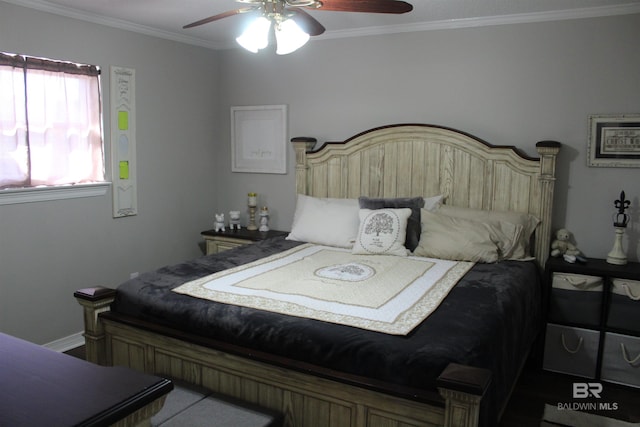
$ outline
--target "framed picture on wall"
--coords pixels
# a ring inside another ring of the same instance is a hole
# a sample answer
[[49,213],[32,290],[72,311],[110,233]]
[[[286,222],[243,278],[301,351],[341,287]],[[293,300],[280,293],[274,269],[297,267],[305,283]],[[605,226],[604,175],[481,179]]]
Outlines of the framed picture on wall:
[[232,172],[261,173],[286,174],[287,161],[287,143],[286,139],[287,119],[287,110],[286,105],[267,105],[263,106],[247,106],[231,107]]
[[626,115],[589,115],[588,162],[588,166],[597,167],[640,167],[640,114],[630,114]]

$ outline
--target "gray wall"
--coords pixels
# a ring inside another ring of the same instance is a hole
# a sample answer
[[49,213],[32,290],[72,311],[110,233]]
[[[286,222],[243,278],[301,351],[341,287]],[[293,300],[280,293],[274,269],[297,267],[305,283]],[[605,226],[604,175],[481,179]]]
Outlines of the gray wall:
[[[138,191],[138,216],[112,219],[111,193],[98,197],[0,206],[0,331],[39,343],[47,343],[79,332],[82,328],[82,313],[72,296],[74,290],[98,284],[112,286],[128,278],[130,273],[148,270],[199,255],[199,232],[209,227],[217,190],[212,183],[215,167],[214,135],[217,128],[214,112],[218,96],[218,54],[213,51],[69,19],[0,2],[0,50],[95,64],[102,68],[102,85],[104,105],[109,106],[109,67],[113,65],[134,68],[136,73]],[[105,107],[103,123],[110,123],[109,110]],[[109,130],[106,126],[105,135],[109,154]]]
[[[311,42],[300,51],[290,56],[278,57],[270,53],[250,54],[240,50],[225,50],[221,58],[220,112],[222,119],[234,105],[288,104],[289,110],[289,136],[315,136],[320,141],[339,141],[375,126],[404,122],[434,123],[463,130],[494,144],[514,145],[535,156],[535,142],[549,138],[565,144],[559,159],[555,203],[554,228],[566,227],[574,233],[578,247],[591,257],[606,257],[613,244],[613,202],[624,188],[632,204],[633,221],[627,231],[625,247],[631,260],[638,260],[640,249],[640,169],[590,168],[585,165],[589,114],[640,113],[640,15],[625,16],[437,31]],[[244,205],[246,192],[252,190],[260,193],[261,203],[268,205],[273,216],[272,226],[282,229],[290,228],[295,202],[294,192],[293,151],[289,149],[289,168],[287,176],[230,173],[229,126],[221,126],[220,154],[217,158],[218,181],[228,183],[219,188],[217,205],[225,209]]]
[[216,52],[39,12],[0,2],[0,50],[99,64],[104,70],[103,91],[108,106],[108,70],[110,65],[136,68],[139,216],[119,219],[111,219],[111,196],[18,205],[0,206],[0,331],[43,344],[81,331],[81,312],[71,295],[75,289],[96,284],[113,286],[136,273],[199,255],[199,231],[211,227],[212,211],[242,210],[246,218],[246,192],[258,191],[261,205],[269,205],[273,228],[290,229],[295,201],[293,153],[289,148],[287,175],[231,173],[229,113],[230,106],[287,104],[289,109],[289,136],[314,136],[321,140],[342,140],[374,126],[403,122],[435,123],[464,130],[492,143],[514,145],[535,156],[534,142],[552,138],[565,144],[559,160],[554,227],[565,226],[575,233],[578,246],[590,256],[605,257],[613,242],[611,219],[613,201],[623,188],[632,202],[633,222],[624,241],[631,259],[638,260],[640,249],[640,169],[598,169],[586,167],[587,118],[589,114],[640,113],[640,50],[640,15],[438,31],[311,42],[299,52],[281,58],[267,52],[254,55],[238,50]]

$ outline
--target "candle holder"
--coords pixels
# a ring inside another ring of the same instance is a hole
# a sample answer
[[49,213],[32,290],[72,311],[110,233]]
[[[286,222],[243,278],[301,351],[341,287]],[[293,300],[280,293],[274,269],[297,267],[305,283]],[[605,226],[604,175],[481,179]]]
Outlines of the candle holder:
[[630,205],[630,201],[626,199],[624,190],[620,195],[620,199],[614,201],[614,205],[618,212],[613,215],[613,224],[615,231],[615,238],[613,248],[609,253],[606,261],[611,264],[619,265],[623,265],[627,264],[627,258],[622,246],[622,242],[625,230],[629,220],[629,215],[624,212]]
[[266,206],[261,208],[261,210],[259,214],[260,218],[260,224],[259,231],[262,232],[268,232],[269,230],[268,224],[269,216],[269,212],[267,207]]
[[252,192],[248,194],[248,198],[249,218],[249,222],[247,226],[247,230],[254,231],[258,229],[256,225],[256,221],[257,199],[257,194]]

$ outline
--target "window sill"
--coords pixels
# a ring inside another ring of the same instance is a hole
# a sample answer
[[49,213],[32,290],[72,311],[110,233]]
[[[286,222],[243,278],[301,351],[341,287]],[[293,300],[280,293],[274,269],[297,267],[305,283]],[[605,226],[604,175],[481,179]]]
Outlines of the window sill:
[[0,205],[15,204],[56,200],[88,197],[105,195],[111,184],[110,182],[101,182],[103,183],[85,184],[51,187],[0,190]]

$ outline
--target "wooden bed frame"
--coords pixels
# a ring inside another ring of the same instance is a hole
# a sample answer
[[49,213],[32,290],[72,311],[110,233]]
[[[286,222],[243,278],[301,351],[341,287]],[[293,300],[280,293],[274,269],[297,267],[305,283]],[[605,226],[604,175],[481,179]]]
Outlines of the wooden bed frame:
[[[84,309],[87,360],[106,365],[124,365],[146,372],[182,380],[283,413],[286,426],[404,426],[477,426],[481,399],[491,379],[488,370],[450,364],[438,379],[439,395],[419,397],[330,371],[314,369],[301,363],[288,364],[282,360],[132,319],[124,318],[108,310],[116,291],[98,287],[76,291],[75,296]],[[315,151],[316,140],[312,138],[292,138],[296,159],[296,192],[318,197],[356,198],[361,195],[372,197],[399,197],[444,195],[446,204],[464,207],[528,212],[542,219],[536,231],[533,252],[541,268],[549,255],[556,158],[561,146],[557,142],[545,141],[535,144],[540,158],[525,157],[512,147],[494,146],[462,132],[433,125],[403,124],[382,127],[366,131],[340,143],[327,143]]]

